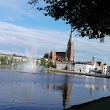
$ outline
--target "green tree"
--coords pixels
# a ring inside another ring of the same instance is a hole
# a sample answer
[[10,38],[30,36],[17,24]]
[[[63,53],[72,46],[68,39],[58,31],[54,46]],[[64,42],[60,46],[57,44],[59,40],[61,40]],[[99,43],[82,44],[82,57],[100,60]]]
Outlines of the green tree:
[[52,60],[48,60],[47,66],[48,68],[53,67],[53,63]]
[[46,61],[43,57],[41,60],[41,65],[46,67]]
[[11,57],[8,61],[8,65],[12,65],[13,61],[13,59]]
[[7,65],[8,64],[8,60],[7,56],[2,56],[1,59],[1,64],[3,65]]
[[64,69],[64,70],[68,70],[68,66],[66,65]]
[[33,6],[36,6],[37,10],[42,11],[43,11],[44,15],[46,16],[50,16],[56,20],[60,19],[60,18],[66,22],[66,23],[71,25],[73,29],[77,29],[82,34],[80,34],[82,37],[87,36],[89,36],[89,38],[101,38],[105,37],[105,34],[109,35],[110,33],[110,10],[109,1],[101,0],[29,0],[29,2],[27,2]]

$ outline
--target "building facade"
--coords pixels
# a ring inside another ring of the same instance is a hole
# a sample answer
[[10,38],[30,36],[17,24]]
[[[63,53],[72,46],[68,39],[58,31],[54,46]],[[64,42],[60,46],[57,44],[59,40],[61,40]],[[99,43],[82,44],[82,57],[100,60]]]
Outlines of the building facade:
[[75,72],[88,73],[90,73],[93,69],[94,71],[94,65],[81,62],[77,62],[79,63],[75,63]]
[[106,75],[106,74],[110,74],[110,65],[108,65],[104,64],[102,67],[102,73]]
[[44,58],[48,59],[52,59],[53,62],[62,63],[64,61],[70,62],[74,62],[74,45],[73,34],[72,36],[73,31],[71,30],[70,36],[69,39],[67,46],[67,48],[65,52],[59,52],[51,51],[49,55],[49,53],[45,53],[44,56]]
[[103,74],[107,74],[107,65],[105,63],[102,67],[102,72]]
[[67,71],[74,71],[75,69],[74,63],[62,62],[64,63],[56,63],[56,69],[59,70],[66,70],[65,68],[67,65]]

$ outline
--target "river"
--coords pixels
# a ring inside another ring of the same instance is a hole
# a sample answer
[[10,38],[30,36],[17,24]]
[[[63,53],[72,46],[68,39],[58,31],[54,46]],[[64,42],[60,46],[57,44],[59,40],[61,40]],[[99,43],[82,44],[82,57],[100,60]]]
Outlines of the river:
[[35,73],[31,73],[21,72],[13,70],[4,69],[0,69],[0,110],[61,110],[65,108],[71,107],[71,106],[80,104],[97,99],[104,97],[110,96],[110,79],[95,77],[75,75],[63,74],[64,73],[59,74],[51,73],[41,73],[43,72]]

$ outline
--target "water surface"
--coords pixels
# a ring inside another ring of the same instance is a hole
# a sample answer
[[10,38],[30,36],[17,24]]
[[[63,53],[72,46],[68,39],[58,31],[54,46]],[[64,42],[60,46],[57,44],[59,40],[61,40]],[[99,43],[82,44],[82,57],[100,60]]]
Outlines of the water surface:
[[110,96],[110,79],[94,77],[85,76],[73,75],[62,74],[44,73],[28,73],[11,70],[8,70],[0,69],[0,110],[61,110],[64,108],[90,101],[95,100],[93,99],[98,99],[102,97]]

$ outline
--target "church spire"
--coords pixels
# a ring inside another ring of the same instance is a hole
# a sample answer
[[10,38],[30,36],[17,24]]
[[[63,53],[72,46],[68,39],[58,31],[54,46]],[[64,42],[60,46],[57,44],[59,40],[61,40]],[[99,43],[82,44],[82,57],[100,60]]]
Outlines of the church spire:
[[67,47],[66,56],[68,60],[68,61],[73,62],[74,62],[74,44],[73,35],[72,34],[74,30],[71,28],[70,36],[69,39]]
[[72,32],[73,34],[73,29],[71,29],[70,36],[69,41],[70,39],[71,44],[73,41],[73,37]]

